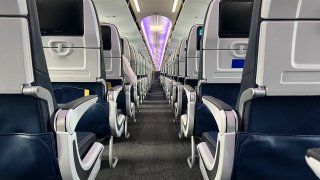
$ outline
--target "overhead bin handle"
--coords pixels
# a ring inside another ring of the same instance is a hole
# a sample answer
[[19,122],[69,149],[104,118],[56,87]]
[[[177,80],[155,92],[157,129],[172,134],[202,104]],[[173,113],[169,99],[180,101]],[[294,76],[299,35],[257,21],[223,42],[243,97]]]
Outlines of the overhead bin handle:
[[70,53],[71,49],[72,46],[70,42],[62,41],[50,41],[49,43],[50,51],[53,55],[60,56],[66,56]]

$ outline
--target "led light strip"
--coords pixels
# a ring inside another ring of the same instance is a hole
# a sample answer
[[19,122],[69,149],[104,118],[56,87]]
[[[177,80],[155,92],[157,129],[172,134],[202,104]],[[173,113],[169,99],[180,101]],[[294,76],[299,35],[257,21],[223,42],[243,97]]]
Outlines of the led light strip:
[[172,12],[175,12],[177,7],[178,1],[180,0],[174,0],[173,7],[172,8]]
[[140,7],[138,1],[139,0],[134,0],[135,5],[137,12],[140,12]]

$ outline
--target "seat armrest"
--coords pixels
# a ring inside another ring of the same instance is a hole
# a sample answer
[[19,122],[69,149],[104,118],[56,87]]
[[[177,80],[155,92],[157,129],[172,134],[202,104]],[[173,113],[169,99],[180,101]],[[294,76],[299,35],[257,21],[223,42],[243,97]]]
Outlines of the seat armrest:
[[183,88],[186,93],[187,99],[188,99],[188,103],[191,102],[196,102],[196,92],[192,87],[188,85],[184,85],[184,86]]
[[124,88],[121,86],[117,86],[113,87],[109,92],[108,90],[108,101],[116,101],[119,94],[122,90]]
[[229,105],[220,100],[210,96],[203,96],[202,99],[203,103],[205,104],[212,114],[218,126],[220,134],[237,132],[238,130],[238,118],[237,114],[233,108]]
[[104,97],[103,97],[105,101],[108,89],[106,80],[101,78],[99,78],[98,80],[97,78],[97,82],[102,84],[104,88]]
[[212,104],[216,106],[216,108],[218,108],[220,110],[228,111],[232,111],[233,109],[232,107],[219,99],[215,98],[211,96],[203,96],[203,99],[205,99],[211,103]]
[[184,87],[185,91],[194,92],[196,91],[189,85],[184,85]]
[[57,112],[54,119],[54,128],[56,132],[68,132],[69,134],[73,134],[78,123],[83,114],[94,104],[98,101],[98,96],[94,95],[89,95],[91,96],[86,96],[75,100],[65,105],[60,109]]
[[308,149],[306,156],[309,157],[311,157],[315,159],[316,160],[320,161],[320,148],[311,148],[313,149]]
[[307,150],[307,152],[305,158],[307,162],[307,163],[313,171],[317,176],[319,179],[320,177],[320,167],[319,169],[320,165],[320,148],[314,148]]
[[61,105],[61,108],[62,110],[75,109],[81,105],[82,104],[92,99],[98,97],[95,95],[91,95],[89,96],[85,96],[75,100],[63,105],[62,107]]
[[[110,91],[120,91],[122,90],[122,86],[119,85],[117,86],[112,87]],[[121,90],[119,90],[119,89],[120,89]]]

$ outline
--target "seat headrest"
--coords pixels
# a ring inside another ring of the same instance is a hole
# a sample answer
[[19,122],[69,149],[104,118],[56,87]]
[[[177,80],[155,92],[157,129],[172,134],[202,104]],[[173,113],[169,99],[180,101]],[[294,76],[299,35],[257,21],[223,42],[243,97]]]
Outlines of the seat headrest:
[[104,78],[104,71],[101,70],[104,65],[102,61],[100,30],[99,20],[93,2],[90,0],[36,0],[37,8],[39,12],[38,16],[40,21],[40,27],[42,35],[42,41],[50,76],[52,82],[96,82],[98,78]]
[[38,10],[39,20],[41,31],[42,36],[83,36],[84,32],[84,25],[83,4],[83,0],[37,0],[37,4]]
[[207,83],[240,83],[244,64],[250,28],[253,5],[253,2],[243,1],[227,1],[215,0],[210,3],[207,12],[206,19],[204,24],[204,28],[201,52],[202,54],[200,58],[199,69],[199,78],[206,80]]
[[184,61],[186,61],[186,57],[187,43],[187,38],[184,38],[181,42],[179,50],[179,62]]
[[121,37],[122,51],[123,54],[129,61],[131,58],[130,45],[128,39],[124,37]]
[[186,56],[187,42],[187,38],[184,38],[181,42],[180,48],[179,51],[179,76],[181,77],[185,77],[186,75]]
[[28,14],[28,10],[26,0],[4,0],[0,2],[0,35],[0,58],[1,62],[0,71],[0,93],[5,94],[11,94],[22,93],[23,85],[29,85],[34,82],[34,78],[32,61],[30,36],[28,20],[22,16],[18,17],[20,15],[24,15]]
[[[236,2],[232,1],[233,2],[227,1],[215,0],[210,3],[207,11],[206,18],[204,24],[204,28],[202,46],[203,49],[228,49],[232,48],[231,46],[235,41],[240,42],[241,38],[246,41],[248,40],[251,20],[253,2],[249,2],[245,1],[241,2],[237,1]],[[239,38],[238,40],[233,38]]]
[[[103,40],[104,46],[105,44],[104,50],[111,51],[111,54],[112,58],[122,57],[122,52],[121,41],[120,36],[118,30],[116,26],[112,24],[101,24],[101,28],[103,32]],[[108,57],[108,54],[107,55]]]
[[[318,50],[320,46],[320,35],[317,29],[320,29],[320,12],[314,8],[320,9],[320,2],[311,0],[292,1],[278,0],[262,1],[261,6],[256,8],[261,8],[261,14],[254,14],[262,19],[258,23],[260,31],[256,32],[259,38],[258,47],[255,47],[258,53],[257,59],[256,82],[257,86],[265,87],[268,96],[286,96],[291,95],[295,96],[312,95],[320,95],[320,64]],[[263,18],[272,18],[272,21]],[[293,8],[295,12],[292,15]]]
[[261,14],[261,18],[266,19],[320,19],[320,1],[318,0],[264,0],[262,1]]
[[28,14],[28,10],[26,0],[1,0],[0,3],[0,16],[26,16]]
[[200,49],[201,40],[203,35],[203,26],[199,24],[195,25],[191,28],[188,36],[187,45],[187,57],[197,57],[197,51],[201,50]]

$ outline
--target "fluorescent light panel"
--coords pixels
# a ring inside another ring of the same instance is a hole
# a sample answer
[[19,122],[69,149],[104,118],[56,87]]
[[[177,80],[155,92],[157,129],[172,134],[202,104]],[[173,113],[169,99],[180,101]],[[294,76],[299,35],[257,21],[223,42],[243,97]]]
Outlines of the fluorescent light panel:
[[173,7],[172,8],[172,12],[175,12],[177,7],[178,1],[180,0],[174,0]]
[[159,32],[163,31],[163,26],[158,26],[150,25],[150,30],[153,32]]
[[139,0],[134,0],[135,5],[137,12],[140,12],[140,7],[138,1]]
[[[169,37],[171,30],[172,25],[171,20],[163,16],[160,16],[156,15],[157,17],[153,16],[149,16],[145,18],[141,21],[141,25],[147,44],[152,59],[157,70],[159,70],[163,60],[165,48],[168,42]],[[152,31],[152,26],[160,26],[162,27],[162,31]]]

